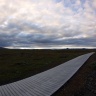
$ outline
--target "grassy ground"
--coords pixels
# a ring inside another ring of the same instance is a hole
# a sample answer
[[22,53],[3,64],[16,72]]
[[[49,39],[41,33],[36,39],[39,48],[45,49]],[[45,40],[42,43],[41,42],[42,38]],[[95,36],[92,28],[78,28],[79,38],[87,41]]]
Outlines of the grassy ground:
[[75,57],[79,56],[79,55],[94,51],[95,50],[84,50],[86,49],[78,50],[68,50],[70,49],[64,50],[12,50],[4,49],[0,49],[0,85],[1,85],[13,82],[30,76],[34,75],[38,73],[46,70],[56,66]]

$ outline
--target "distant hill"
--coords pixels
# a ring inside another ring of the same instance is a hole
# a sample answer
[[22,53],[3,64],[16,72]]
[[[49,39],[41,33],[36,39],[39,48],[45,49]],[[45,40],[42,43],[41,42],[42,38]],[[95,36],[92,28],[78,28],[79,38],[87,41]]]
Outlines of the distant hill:
[[0,49],[6,49],[8,48],[0,47]]

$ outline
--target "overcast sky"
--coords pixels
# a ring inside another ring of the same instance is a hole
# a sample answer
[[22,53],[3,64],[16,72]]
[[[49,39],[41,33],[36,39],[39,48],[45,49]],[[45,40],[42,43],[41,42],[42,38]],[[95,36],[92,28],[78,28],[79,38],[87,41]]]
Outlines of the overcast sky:
[[0,45],[1,47],[16,48],[33,48],[31,49],[38,48],[69,48],[78,47],[82,48],[83,47],[92,48],[96,47],[96,0],[0,0]]

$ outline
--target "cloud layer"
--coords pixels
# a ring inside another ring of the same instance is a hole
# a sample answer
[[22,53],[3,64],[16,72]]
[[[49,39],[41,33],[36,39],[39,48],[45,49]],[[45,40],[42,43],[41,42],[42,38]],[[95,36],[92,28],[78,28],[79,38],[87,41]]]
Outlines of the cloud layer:
[[15,48],[56,48],[75,47],[96,47],[96,42],[95,44],[96,38],[96,0],[0,0],[0,46],[4,47]]

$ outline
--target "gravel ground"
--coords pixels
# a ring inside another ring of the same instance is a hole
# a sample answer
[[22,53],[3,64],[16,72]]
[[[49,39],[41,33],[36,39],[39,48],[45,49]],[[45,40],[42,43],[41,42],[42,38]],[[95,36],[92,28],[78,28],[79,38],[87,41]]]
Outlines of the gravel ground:
[[75,96],[96,96],[96,70],[92,71],[86,79],[86,81],[85,86],[77,93],[73,95]]

